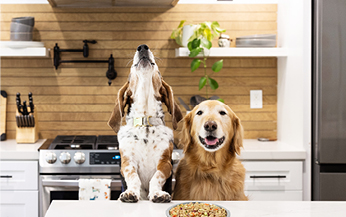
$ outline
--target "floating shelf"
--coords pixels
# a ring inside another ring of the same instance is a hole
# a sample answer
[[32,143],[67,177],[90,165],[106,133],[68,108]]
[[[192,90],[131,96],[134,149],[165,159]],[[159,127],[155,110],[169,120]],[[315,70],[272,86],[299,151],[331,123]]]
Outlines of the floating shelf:
[[0,56],[3,57],[49,57],[49,49],[45,47],[43,42],[33,41],[0,41]]
[[44,47],[34,48],[35,47],[21,48],[9,48],[1,47],[0,50],[0,56],[3,57],[49,57],[49,49]]
[[[281,48],[243,48],[234,47],[230,48],[211,48],[209,57],[287,57],[288,54],[287,49]],[[179,48],[175,49],[175,57],[189,57],[189,52],[188,48],[184,47]]]

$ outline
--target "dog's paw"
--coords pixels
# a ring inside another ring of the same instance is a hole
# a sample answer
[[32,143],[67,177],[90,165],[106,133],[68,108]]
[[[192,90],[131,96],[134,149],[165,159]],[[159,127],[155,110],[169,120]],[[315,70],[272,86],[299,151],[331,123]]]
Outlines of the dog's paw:
[[149,200],[155,203],[167,203],[171,202],[171,198],[170,194],[166,193],[168,192],[162,191],[156,191],[154,192],[149,194]]
[[120,194],[119,199],[120,201],[124,202],[133,203],[138,202],[139,198],[134,192],[127,190],[126,191]]

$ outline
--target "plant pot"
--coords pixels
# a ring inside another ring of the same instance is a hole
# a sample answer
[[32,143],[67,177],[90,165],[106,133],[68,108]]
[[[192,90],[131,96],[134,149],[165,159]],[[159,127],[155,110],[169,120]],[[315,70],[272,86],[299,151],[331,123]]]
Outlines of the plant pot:
[[187,47],[188,41],[193,34],[195,29],[197,25],[185,25],[182,30],[182,45],[185,47]]

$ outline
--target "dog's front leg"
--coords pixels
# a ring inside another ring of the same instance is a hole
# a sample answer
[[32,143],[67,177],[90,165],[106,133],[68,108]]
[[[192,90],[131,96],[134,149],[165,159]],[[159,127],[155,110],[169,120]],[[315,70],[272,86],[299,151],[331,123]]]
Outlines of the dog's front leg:
[[167,149],[167,153],[163,155],[158,164],[157,169],[157,170],[154,175],[150,181],[149,186],[149,200],[154,202],[155,203],[163,203],[170,202],[171,198],[170,194],[164,191],[162,191],[162,188],[166,181],[170,176],[172,172],[171,155],[173,149],[173,145],[171,150]]
[[127,157],[123,157],[122,159],[122,163],[121,172],[123,175],[125,179],[127,186],[127,190],[120,195],[119,199],[123,202],[128,202],[132,203],[138,201],[140,196],[140,190],[141,182],[139,176],[138,176],[135,162],[133,162],[128,160],[126,161]]

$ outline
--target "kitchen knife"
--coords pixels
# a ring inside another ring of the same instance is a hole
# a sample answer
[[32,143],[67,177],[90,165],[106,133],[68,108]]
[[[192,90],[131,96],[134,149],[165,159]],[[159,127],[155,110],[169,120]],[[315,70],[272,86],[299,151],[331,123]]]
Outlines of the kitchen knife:
[[186,104],[179,96],[178,99],[179,101],[187,111],[190,111],[190,107],[189,109],[188,105],[186,105]]
[[27,108],[26,101],[23,101],[23,114],[24,116],[29,114]]
[[29,97],[29,103],[30,109],[30,113],[34,113],[34,106],[33,101],[32,94],[30,91],[28,95]]
[[24,127],[28,127],[28,124],[27,115],[23,115],[24,123]]
[[20,93],[17,93],[16,96],[16,101],[17,109],[19,113],[23,114],[23,112],[21,110],[21,106],[22,108],[21,104]]
[[19,119],[17,115],[16,117],[16,121],[17,127],[20,127]]
[[26,117],[28,121],[28,126],[26,127],[31,127],[31,123],[32,125],[30,115],[27,115]]
[[23,127],[24,124],[23,115],[19,115],[21,116],[18,116],[19,122],[20,123],[20,127]]
[[30,115],[32,123],[32,127],[35,127],[35,119],[33,115]]

